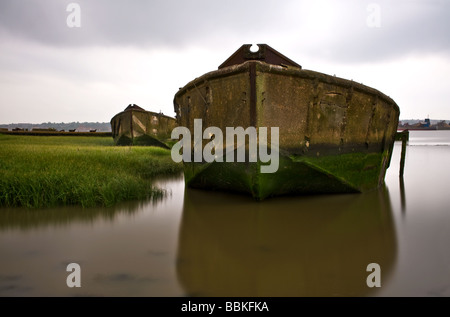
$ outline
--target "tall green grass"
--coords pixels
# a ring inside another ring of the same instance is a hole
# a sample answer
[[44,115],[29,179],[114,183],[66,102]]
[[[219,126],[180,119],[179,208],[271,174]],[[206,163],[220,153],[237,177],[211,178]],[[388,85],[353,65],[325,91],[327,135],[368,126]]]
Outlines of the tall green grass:
[[164,196],[164,191],[152,185],[152,181],[156,176],[175,174],[182,170],[182,166],[172,161],[169,150],[155,147],[123,147],[113,146],[113,139],[102,137],[44,136],[17,136],[0,134],[0,206],[49,207],[63,205],[80,205],[84,207],[99,206],[110,206],[122,201]]

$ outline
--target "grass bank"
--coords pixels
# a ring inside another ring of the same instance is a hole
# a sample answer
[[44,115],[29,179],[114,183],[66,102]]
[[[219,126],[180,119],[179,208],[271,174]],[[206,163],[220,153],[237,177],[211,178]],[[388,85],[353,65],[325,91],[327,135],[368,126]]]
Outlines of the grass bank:
[[0,134],[0,206],[24,206],[33,208],[66,205],[80,205],[84,207],[99,206],[110,206],[121,201],[164,196],[164,191],[153,186],[152,181],[156,176],[176,174],[182,170],[182,166],[173,162],[170,155],[170,150],[154,147],[122,147],[114,146],[112,138],[98,137],[48,136],[30,136],[4,135]]

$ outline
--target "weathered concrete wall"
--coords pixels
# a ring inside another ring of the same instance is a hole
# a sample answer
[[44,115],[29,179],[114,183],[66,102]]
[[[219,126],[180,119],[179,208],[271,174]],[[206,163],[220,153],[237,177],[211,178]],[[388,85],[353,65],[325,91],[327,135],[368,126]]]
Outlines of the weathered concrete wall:
[[190,131],[194,131],[194,118],[202,119],[203,127],[214,126],[221,128],[224,132],[226,127],[242,126],[249,127],[249,106],[250,86],[247,73],[245,68],[241,68],[232,73],[228,71],[220,71],[218,76],[212,76],[191,85],[187,85],[185,90],[178,92],[174,101],[177,117],[178,125],[188,127]]
[[293,154],[305,154],[311,150],[317,150],[314,155],[323,150],[327,151],[337,149],[341,153],[366,150],[370,152],[383,150],[392,143],[398,124],[399,109],[393,100],[374,89],[344,79],[333,77],[307,70],[286,70],[279,67],[259,63],[257,69],[257,109],[259,126],[280,126],[280,147],[287,150]]
[[[399,108],[392,99],[377,90],[352,81],[294,67],[287,68],[256,61],[250,61],[242,64],[231,66],[208,73],[190,82],[175,94],[174,104],[178,125],[187,127],[194,132],[194,119],[202,119],[203,129],[210,126],[219,127],[225,135],[226,127],[279,127],[280,169],[274,174],[259,174],[258,163],[185,163],[185,180],[189,186],[246,191],[259,198],[298,192],[353,192],[374,189],[383,182],[386,169],[389,165],[399,117]],[[193,153],[194,136],[191,132],[191,153]],[[203,146],[211,140],[203,140]],[[226,147],[225,136],[222,146]],[[272,143],[268,134],[268,144]]]
[[254,102],[256,109],[252,115],[251,94],[251,81],[249,77],[249,62],[240,65],[209,73],[188,84],[176,94],[174,101],[179,126],[187,126],[193,132],[193,118],[202,119],[203,127],[216,126],[225,131],[225,127],[252,126],[252,119],[257,127],[279,127],[280,139],[280,148],[294,154],[310,155],[309,150],[330,151],[337,150],[341,153],[356,151],[381,151],[392,143],[398,124],[399,109],[393,100],[376,90],[351,81],[311,71],[298,69],[289,69],[260,62],[250,62],[256,64],[256,93]]

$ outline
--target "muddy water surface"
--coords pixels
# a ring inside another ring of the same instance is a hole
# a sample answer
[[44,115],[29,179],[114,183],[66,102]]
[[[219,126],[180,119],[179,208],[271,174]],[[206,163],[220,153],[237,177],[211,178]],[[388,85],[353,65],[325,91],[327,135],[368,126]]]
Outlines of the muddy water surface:
[[[186,189],[182,177],[160,180],[158,185],[167,188],[169,194],[161,200],[126,203],[110,208],[81,209],[76,207],[33,210],[18,208],[0,209],[0,296],[373,296],[450,296],[450,164],[450,131],[411,131],[403,181],[398,178],[401,144],[396,142],[391,165],[386,176],[386,186],[368,194],[330,195],[274,198],[259,203],[246,196]],[[79,263],[81,270],[81,287],[68,288],[66,281],[69,274],[66,270],[68,263]],[[381,287],[368,287],[366,281],[368,275],[367,266],[370,262],[380,264]]]

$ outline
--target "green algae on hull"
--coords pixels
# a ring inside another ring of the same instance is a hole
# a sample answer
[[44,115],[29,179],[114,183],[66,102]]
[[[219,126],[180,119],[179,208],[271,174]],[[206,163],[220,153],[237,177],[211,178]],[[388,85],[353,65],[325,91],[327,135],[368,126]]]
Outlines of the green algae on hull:
[[123,135],[119,137],[118,137],[115,142],[116,145],[125,146],[131,145],[144,146],[156,146],[164,148],[169,149],[169,146],[165,143],[159,140],[158,139],[148,135],[142,135],[137,137],[131,138],[129,136]]
[[305,195],[310,194],[347,193],[365,192],[378,187],[384,180],[380,175],[384,162],[389,158],[388,153],[349,153],[340,155],[319,157],[293,156],[280,156],[278,172],[274,173],[259,173],[261,162],[222,162],[200,163],[185,163],[185,182],[190,187],[248,193],[258,200],[274,196],[301,194]]

